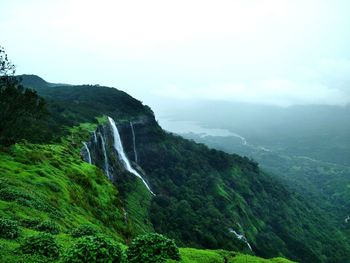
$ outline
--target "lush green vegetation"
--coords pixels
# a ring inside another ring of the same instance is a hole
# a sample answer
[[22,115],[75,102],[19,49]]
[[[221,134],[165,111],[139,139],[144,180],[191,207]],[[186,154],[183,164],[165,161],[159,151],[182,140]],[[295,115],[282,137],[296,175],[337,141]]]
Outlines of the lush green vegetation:
[[[279,258],[265,259],[254,256],[226,251],[222,250],[205,250],[189,248],[180,248],[181,260],[180,262],[185,263],[227,263],[291,263],[293,262],[283,258]],[[168,260],[169,263],[174,261]]]
[[[163,233],[174,239],[182,246],[213,248],[221,248],[249,252],[248,246],[228,230],[231,228],[245,235],[252,246],[254,252],[265,257],[284,255],[292,259],[305,262],[339,262],[346,261],[349,256],[349,248],[344,235],[328,222],[328,216],[302,196],[289,190],[278,180],[262,172],[254,161],[235,155],[228,155],[216,150],[210,150],[203,145],[195,144],[181,138],[164,133],[160,133],[157,141],[145,139],[139,139],[139,153],[141,164],[157,190],[157,195],[153,200],[151,210],[151,218],[156,231]],[[316,240],[322,240],[319,244]]]
[[327,228],[331,226],[334,229],[341,231],[344,240],[349,240],[350,234],[350,225],[344,220],[348,217],[350,205],[349,201],[350,194],[348,180],[350,173],[350,169],[348,166],[314,159],[303,156],[297,156],[273,150],[269,151],[250,146],[242,145],[241,140],[235,137],[225,137],[209,136],[203,137],[193,134],[186,134],[185,137],[205,144],[212,148],[218,149],[230,153],[238,152],[243,155],[251,156],[260,163],[263,169],[276,177],[281,179],[292,191],[297,192],[313,206],[319,210],[327,220]]
[[133,263],[137,263],[141,262],[146,263],[164,263],[168,259],[176,260],[176,261],[180,260],[180,256],[179,251],[174,241],[169,239],[162,235],[154,233],[150,233],[136,238],[132,241],[127,251],[128,262]]
[[46,233],[41,233],[43,234],[34,235],[25,237],[22,242],[18,249],[19,252],[23,254],[36,255],[37,255],[50,259],[56,259],[59,257],[60,251],[59,246],[54,237],[50,234]]
[[[50,115],[46,124],[48,137],[42,136],[42,144],[33,144],[33,141],[20,143],[1,149],[0,156],[1,187],[0,192],[0,216],[19,222],[22,238],[44,232],[57,234],[54,238],[64,251],[78,240],[70,234],[82,225],[92,226],[97,232],[111,237],[120,242],[128,242],[137,234],[156,230],[174,239],[182,246],[186,246],[241,251],[266,257],[285,256],[307,262],[336,262],[349,256],[347,246],[337,243],[343,241],[336,231],[319,229],[325,222],[323,215],[314,210],[301,196],[292,193],[279,182],[261,171],[255,162],[237,155],[229,155],[166,133],[157,125],[151,110],[121,91],[97,86],[80,86],[54,85],[36,80],[38,93],[46,98]],[[135,130],[137,141],[137,148],[140,159],[140,165],[157,197],[152,197],[136,177],[119,170],[114,187],[98,168],[82,161],[80,155],[81,141],[88,140],[96,126],[104,120],[96,117],[109,114],[118,122],[126,151],[129,155],[132,150],[127,135],[130,131],[129,120],[135,120],[139,123]],[[2,252],[10,260],[14,252],[21,244],[19,240],[3,240]],[[231,229],[246,236],[253,249],[252,253],[245,241],[238,239]],[[184,254],[183,260],[200,261],[200,255],[192,256]],[[232,259],[239,260],[240,255],[231,255]],[[81,229],[77,233],[83,236],[85,231]],[[38,228],[38,221],[46,223]],[[20,261],[20,255],[15,255],[15,260]],[[344,254],[337,254],[339,249]],[[127,211],[126,217],[123,208]],[[220,258],[225,260],[225,255]]]
[[92,262],[109,262],[118,263],[122,262],[123,255],[120,246],[112,240],[101,236],[87,236],[81,238],[75,243],[73,247],[69,248],[66,253],[63,257],[63,262],[69,263]]
[[13,76],[15,72],[15,66],[11,63],[2,47],[0,45],[0,125],[0,144],[5,145],[10,145],[22,139],[33,139],[41,135],[41,126],[43,119],[47,114],[46,107],[44,100],[33,90],[23,87],[18,80],[18,79]]

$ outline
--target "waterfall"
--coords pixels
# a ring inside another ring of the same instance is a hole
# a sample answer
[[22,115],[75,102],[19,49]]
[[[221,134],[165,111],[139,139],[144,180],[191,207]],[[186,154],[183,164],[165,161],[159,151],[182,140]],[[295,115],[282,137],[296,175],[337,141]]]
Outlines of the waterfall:
[[347,216],[345,219],[345,223],[348,223],[350,219],[350,216]]
[[97,143],[97,139],[96,132],[95,130],[93,133],[94,138],[94,142]]
[[101,139],[102,146],[104,157],[105,168],[105,172],[108,178],[110,179],[109,168],[108,159],[106,150],[105,143],[104,139],[101,133],[99,133],[99,135]]
[[134,159],[137,164],[138,162],[137,152],[136,149],[135,134],[133,124],[131,121],[130,124],[132,133],[133,141],[134,158]]
[[248,246],[251,251],[252,251],[252,250],[251,246],[247,240],[247,238],[242,234],[237,233],[236,231],[231,228],[229,228],[229,232],[234,234],[238,239],[243,241]]
[[152,195],[155,195],[151,190],[147,183],[146,182],[138,172],[133,168],[132,167],[124,151],[119,133],[119,132],[116,125],[114,121],[111,117],[108,117],[108,119],[112,128],[113,132],[114,142],[114,147],[116,150],[118,154],[119,158],[122,162],[124,164],[124,168],[131,173],[140,178],[146,187]]
[[87,144],[86,142],[83,142],[84,147],[86,150],[88,159],[88,163],[91,164],[92,164],[91,154]]

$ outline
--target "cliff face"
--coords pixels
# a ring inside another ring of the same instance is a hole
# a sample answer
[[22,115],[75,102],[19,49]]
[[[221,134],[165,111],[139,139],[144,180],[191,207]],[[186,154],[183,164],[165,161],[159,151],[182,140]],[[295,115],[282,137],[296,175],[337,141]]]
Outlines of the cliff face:
[[100,168],[111,181],[115,183],[119,180],[123,173],[128,172],[135,175],[137,177],[143,182],[147,189],[150,189],[147,177],[142,169],[140,165],[140,157],[138,153],[138,145],[142,144],[147,136],[145,132],[151,121],[147,118],[143,118],[129,122],[115,123],[113,119],[109,117],[109,121],[103,125],[99,125],[90,137],[89,141],[84,143],[84,146],[81,150],[82,155],[84,160]]

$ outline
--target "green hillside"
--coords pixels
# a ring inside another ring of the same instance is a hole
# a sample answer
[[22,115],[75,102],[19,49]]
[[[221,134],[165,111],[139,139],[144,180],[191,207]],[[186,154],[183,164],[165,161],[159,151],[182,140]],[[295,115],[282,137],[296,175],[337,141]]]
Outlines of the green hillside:
[[[36,76],[22,76],[24,86],[35,88],[46,101],[49,113],[49,117],[41,122],[42,131],[27,137],[15,145],[1,148],[1,216],[16,221],[22,230],[22,235],[15,241],[3,241],[1,248],[9,258],[16,256],[15,249],[24,237],[41,229],[59,229],[57,238],[64,248],[74,241],[69,234],[77,226],[89,224],[100,232],[126,244],[138,234],[156,231],[176,240],[178,246],[243,252],[252,256],[242,256],[238,254],[226,259],[224,255],[214,251],[206,251],[216,260],[241,263],[243,259],[255,260],[254,255],[270,258],[283,256],[301,262],[346,262],[350,256],[350,250],[346,238],[329,224],[319,209],[307,201],[304,197],[289,190],[278,180],[260,170],[257,163],[245,157],[230,155],[184,139],[163,131],[156,121],[151,109],[122,91],[111,88],[87,85],[75,86],[49,84]],[[137,177],[126,171],[111,144],[113,140],[110,125],[104,116],[110,116],[116,121],[125,151],[133,166],[141,171],[156,196],[152,196]],[[100,139],[95,141],[93,131],[105,131],[106,148],[113,184],[105,177],[103,163],[97,159],[101,154]],[[198,250],[182,249],[183,262],[202,262],[205,253]],[[87,164],[81,157],[82,142],[86,142],[95,149],[94,161],[97,166]],[[55,227],[37,227],[39,220]],[[138,161],[133,158],[135,146],[139,157]],[[132,139],[131,122],[134,123],[135,134]]]
[[[55,262],[60,260],[52,260],[42,257],[18,253],[17,251],[22,242],[30,236],[48,232],[55,234],[55,238],[60,245],[62,253],[76,242],[71,233],[81,225],[88,225],[94,228],[99,233],[112,237],[124,244],[132,234],[132,218],[129,224],[126,223],[121,209],[123,205],[118,191],[105,176],[100,169],[81,160],[79,148],[75,147],[97,126],[84,124],[71,129],[68,137],[60,144],[42,144],[20,143],[7,148],[1,148],[0,155],[0,219],[12,219],[19,226],[20,236],[14,240],[0,237],[0,262]],[[192,249],[181,249],[182,262],[222,262],[228,252],[205,251]],[[230,255],[230,262],[241,262],[242,255]],[[249,256],[249,262],[271,262]],[[47,227],[39,227],[43,225]]]

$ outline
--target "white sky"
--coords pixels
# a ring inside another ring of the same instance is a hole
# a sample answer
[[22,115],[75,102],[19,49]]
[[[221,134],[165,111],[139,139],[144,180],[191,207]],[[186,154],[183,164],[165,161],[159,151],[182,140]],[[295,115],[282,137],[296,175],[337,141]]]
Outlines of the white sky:
[[17,73],[36,74],[51,82],[78,84],[97,84],[113,86],[123,90],[151,105],[164,98],[227,100],[265,103],[283,105],[310,103],[345,104],[350,102],[350,0],[230,0],[226,1],[160,0],[136,1],[132,0],[116,1],[101,0],[97,1],[70,0],[0,0],[0,43],[17,66]]

